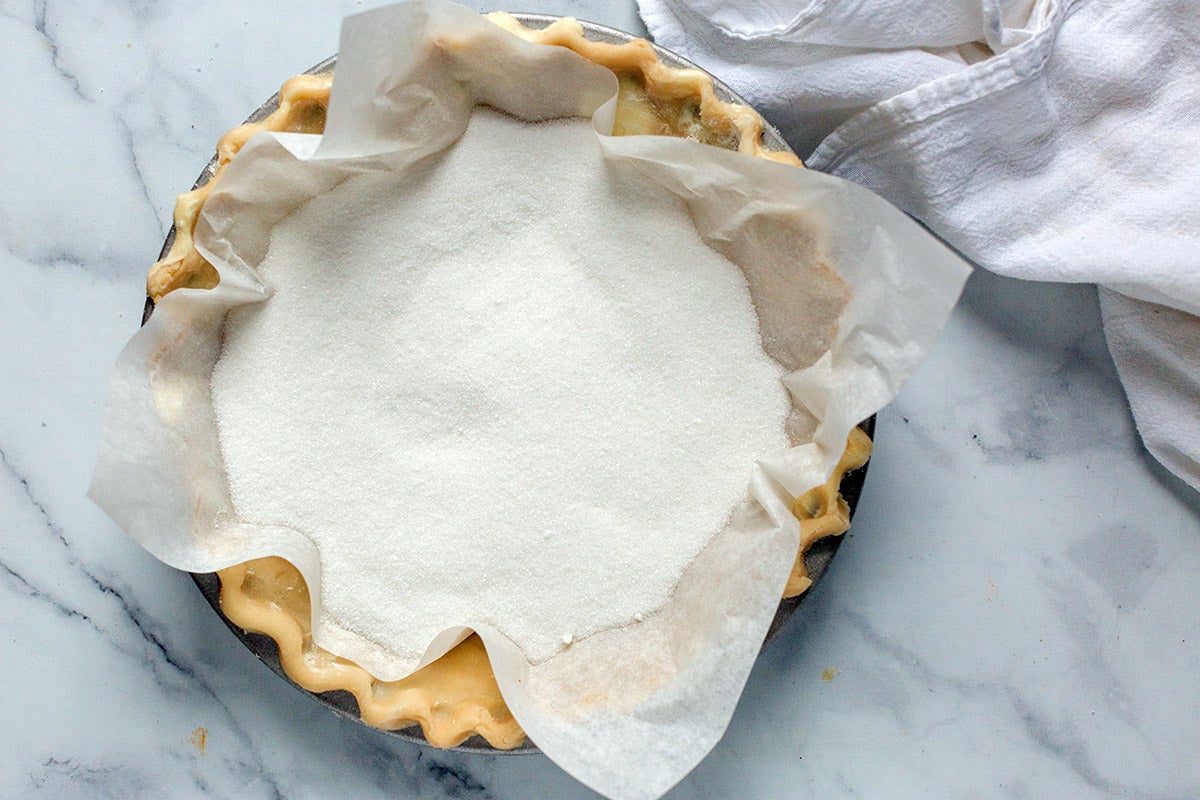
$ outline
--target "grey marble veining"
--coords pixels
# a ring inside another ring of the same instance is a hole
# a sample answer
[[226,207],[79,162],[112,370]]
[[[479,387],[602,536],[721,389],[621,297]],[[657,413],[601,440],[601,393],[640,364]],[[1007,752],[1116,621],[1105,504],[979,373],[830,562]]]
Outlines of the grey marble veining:
[[[1150,460],[1140,446],[1100,333],[1095,291],[1088,287],[1026,284],[977,273],[931,358],[878,423],[876,452],[850,537],[788,631],[761,657],[725,740],[669,798],[1196,798],[1200,788],[1200,499]],[[149,558],[85,499],[109,369],[140,317],[144,274],[168,227],[174,193],[191,185],[221,132],[239,122],[286,78],[335,52],[339,17],[365,6],[355,2],[0,2],[0,281],[0,676],[0,798],[593,798],[542,757],[490,757],[438,752],[406,744],[338,719],[270,674],[224,629],[187,578]],[[634,4],[547,2],[519,9],[571,14],[640,33]]]

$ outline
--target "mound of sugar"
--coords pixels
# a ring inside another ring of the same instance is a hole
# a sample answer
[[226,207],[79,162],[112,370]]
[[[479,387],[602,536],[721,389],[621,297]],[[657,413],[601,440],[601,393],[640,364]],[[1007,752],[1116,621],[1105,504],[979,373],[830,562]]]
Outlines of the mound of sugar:
[[666,601],[684,569],[744,499],[754,458],[788,447],[783,425],[790,404],[780,381],[784,369],[763,353],[755,312],[741,270],[703,244],[679,200],[603,160],[589,121],[569,120],[531,125],[479,107],[465,135],[449,150],[399,174],[374,172],[355,177],[305,205],[276,227],[260,272],[275,291],[269,301],[236,309],[227,318],[223,350],[212,376],[212,393],[234,506],[242,520],[300,529],[316,543],[323,564],[322,613],[328,621],[369,638],[402,658],[413,659],[445,628],[482,622],[497,628],[537,662],[593,632],[639,620]]

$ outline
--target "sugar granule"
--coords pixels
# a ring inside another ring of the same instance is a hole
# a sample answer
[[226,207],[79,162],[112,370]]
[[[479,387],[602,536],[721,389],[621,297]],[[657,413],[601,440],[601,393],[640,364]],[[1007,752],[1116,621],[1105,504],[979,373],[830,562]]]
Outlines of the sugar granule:
[[568,120],[530,125],[480,107],[460,142],[402,174],[368,172],[311,201],[275,227],[260,273],[275,289],[269,301],[231,312],[211,389],[234,507],[243,520],[299,529],[317,544],[323,564],[322,613],[333,623],[368,637],[403,658],[417,659],[435,635],[448,627],[486,622],[509,637],[537,662],[597,631],[639,620],[664,603],[687,565],[745,498],[753,460],[788,447],[783,424],[789,408],[780,365],[764,354],[746,282],[740,270],[702,242],[681,202],[628,170],[605,163],[588,121]]

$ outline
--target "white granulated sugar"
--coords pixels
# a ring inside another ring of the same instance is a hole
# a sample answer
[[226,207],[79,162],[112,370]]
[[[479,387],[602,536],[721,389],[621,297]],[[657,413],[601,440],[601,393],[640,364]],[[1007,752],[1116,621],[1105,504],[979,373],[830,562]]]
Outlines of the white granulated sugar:
[[458,144],[403,175],[366,173],[313,200],[277,226],[260,273],[276,290],[268,302],[235,310],[227,321],[224,349],[212,376],[213,397],[235,510],[247,522],[287,525],[308,534],[320,550],[324,572],[321,600],[325,617],[407,658],[418,658],[435,635],[450,626],[488,623],[507,635],[535,662],[596,631],[637,621],[665,602],[683,571],[746,496],[753,461],[788,446],[783,427],[788,407],[780,366],[764,354],[746,282],[740,270],[702,243],[684,207],[664,191],[605,164],[589,121],[571,120],[531,125],[479,108]]

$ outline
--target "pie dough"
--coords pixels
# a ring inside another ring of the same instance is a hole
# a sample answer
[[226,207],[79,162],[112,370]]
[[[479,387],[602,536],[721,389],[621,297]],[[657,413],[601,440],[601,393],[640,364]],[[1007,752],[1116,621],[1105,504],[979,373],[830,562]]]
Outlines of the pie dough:
[[[222,609],[235,625],[271,636],[278,643],[282,667],[295,682],[312,692],[346,689],[356,697],[364,723],[395,730],[418,723],[430,744],[449,748],[477,734],[494,747],[505,750],[521,745],[526,738],[502,699],[481,641],[473,635],[438,660],[399,681],[379,681],[360,667],[313,644],[310,626],[310,598],[302,575],[287,561],[274,557],[255,560],[219,571]],[[709,76],[698,70],[679,70],[662,65],[648,41],[640,40],[618,45],[588,41],[579,23],[566,17],[541,30],[529,30],[508,14],[492,14],[488,19],[531,42],[566,47],[615,72],[620,82],[614,135],[653,134],[678,136],[801,167],[793,154],[768,150],[762,145],[763,121],[752,109],[717,99]],[[259,130],[322,133],[333,75],[294,76],[280,88],[278,109],[261,121],[240,126],[226,133],[218,142],[216,171],[208,183],[179,197],[174,214],[174,240],[168,254],[151,268],[147,284],[148,296],[155,301],[178,288],[213,288],[219,280],[217,272],[196,250],[192,237],[199,212],[226,165],[248,140]],[[864,464],[870,454],[870,439],[859,429],[852,430],[843,457],[827,482],[798,498],[792,510],[801,521],[801,545],[783,596],[798,596],[810,586],[803,555],[818,539],[842,533],[849,527],[849,510],[838,491],[843,474]]]

